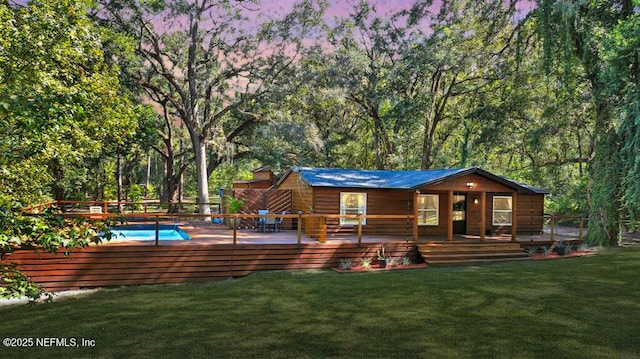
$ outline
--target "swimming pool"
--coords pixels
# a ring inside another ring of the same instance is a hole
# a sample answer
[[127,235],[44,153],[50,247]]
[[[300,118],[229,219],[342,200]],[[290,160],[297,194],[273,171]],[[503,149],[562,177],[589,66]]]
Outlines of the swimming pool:
[[[140,224],[138,225],[128,225],[113,227],[110,228],[112,235],[111,241],[128,241],[132,240],[145,241],[155,241],[156,237],[156,226],[153,224]],[[188,234],[176,225],[159,225],[159,240],[189,240],[191,239]]]

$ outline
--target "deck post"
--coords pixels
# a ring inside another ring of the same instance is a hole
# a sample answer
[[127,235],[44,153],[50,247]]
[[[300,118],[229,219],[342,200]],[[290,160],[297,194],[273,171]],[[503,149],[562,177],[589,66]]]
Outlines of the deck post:
[[301,245],[301,237],[302,219],[302,211],[298,211],[297,228],[297,244],[300,245]]
[[580,219],[579,236],[579,240],[582,241],[583,237],[584,219],[584,218],[581,214]]
[[233,244],[236,245],[237,243],[237,222],[238,216],[237,214],[233,214],[232,219],[233,237]]
[[453,198],[454,198],[452,189],[448,191],[447,222],[447,241],[453,241]]
[[155,246],[159,246],[159,216],[158,214],[155,218]]
[[358,214],[358,227],[357,234],[358,244],[360,245],[362,241],[362,214],[360,211]]
[[480,240],[483,241],[486,239],[486,192],[482,191],[480,194]]
[[552,215],[550,217],[550,237],[551,241],[555,241],[555,217],[556,216]]
[[517,238],[517,192],[513,192],[512,195],[512,213],[511,240],[516,242]]
[[103,213],[106,213],[104,214],[108,213],[108,202],[104,201],[106,202],[103,202]]

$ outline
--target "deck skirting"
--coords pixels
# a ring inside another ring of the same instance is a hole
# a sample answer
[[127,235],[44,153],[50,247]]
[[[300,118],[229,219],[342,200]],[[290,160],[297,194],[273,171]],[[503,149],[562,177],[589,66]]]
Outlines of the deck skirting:
[[419,260],[417,249],[413,243],[403,242],[385,242],[387,243],[291,244],[272,244],[226,245],[214,244],[149,246],[145,245],[110,245],[94,246],[74,250],[68,257],[62,254],[38,253],[33,251],[21,250],[3,255],[0,264],[17,263],[19,269],[50,292],[83,288],[107,287],[128,285],[157,284],[209,281],[245,276],[255,271],[272,270],[287,270],[337,267],[342,258],[349,258],[355,263],[361,258],[367,257],[376,258],[376,251],[385,244],[387,255],[398,258],[408,255],[413,260]]

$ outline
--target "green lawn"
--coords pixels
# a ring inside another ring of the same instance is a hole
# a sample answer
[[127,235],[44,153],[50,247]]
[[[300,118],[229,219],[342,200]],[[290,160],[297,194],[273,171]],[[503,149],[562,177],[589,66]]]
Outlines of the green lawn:
[[339,274],[329,271],[263,272],[238,280],[200,284],[132,287],[104,290],[81,297],[62,299],[53,303],[0,307],[0,336],[30,338],[83,338],[95,340],[95,347],[61,348],[0,348],[0,357],[50,358],[55,357],[196,357],[229,358],[245,357],[304,358],[573,358],[640,358],[640,248],[604,250],[599,256],[475,267],[431,268],[405,271]]

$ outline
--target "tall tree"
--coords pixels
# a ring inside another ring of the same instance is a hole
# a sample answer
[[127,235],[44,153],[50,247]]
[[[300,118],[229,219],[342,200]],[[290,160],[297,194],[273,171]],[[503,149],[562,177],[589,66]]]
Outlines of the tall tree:
[[[139,44],[136,50],[144,61],[145,67],[130,75],[141,85],[169,101],[188,130],[195,158],[200,213],[210,214],[208,180],[208,148],[219,154],[228,152],[228,145],[264,119],[254,103],[261,101],[284,76],[303,48],[303,41],[321,20],[326,3],[307,0],[293,6],[292,11],[281,19],[266,21],[259,26],[255,26],[257,15],[250,19],[243,14],[255,4],[241,1],[211,0],[162,2],[105,1],[101,2],[113,26],[135,37]],[[215,158],[225,158],[217,154]]]
[[342,83],[348,90],[350,99],[359,105],[369,118],[376,156],[375,168],[390,168],[398,166],[403,139],[407,148],[421,148],[417,162],[421,168],[432,168],[439,150],[451,139],[451,135],[460,124],[465,112],[471,110],[460,107],[462,99],[480,96],[496,89],[513,71],[507,60],[513,55],[513,45],[518,29],[515,18],[517,1],[451,1],[433,7],[432,1],[416,1],[409,9],[400,11],[385,18],[379,16],[366,0],[357,5],[351,18],[336,29],[334,43],[338,47],[335,63],[347,68],[342,73]]
[[[581,66],[582,75],[588,84],[595,114],[594,132],[595,136],[594,153],[589,163],[590,184],[588,197],[590,202],[588,240],[592,243],[614,245],[619,238],[621,225],[621,199],[623,194],[620,152],[619,120],[616,115],[618,105],[612,101],[612,96],[620,95],[620,89],[614,91],[615,85],[607,81],[612,69],[605,60],[603,48],[621,22],[626,22],[629,18],[637,16],[638,2],[630,0],[602,0],[598,1],[584,0],[575,1],[557,0],[544,0],[539,2],[537,13],[539,21],[539,30],[545,41],[545,51],[548,69],[557,66],[568,69],[574,66]],[[637,59],[632,56],[622,60],[628,68],[624,72],[633,73]],[[625,31],[624,36],[631,34]]]
[[[100,32],[87,16],[88,1],[76,0],[47,1],[43,0],[19,4],[0,3],[0,252],[6,253],[18,248],[57,253],[62,248],[65,252],[87,245],[102,229],[81,219],[68,220],[51,210],[40,216],[23,215],[21,206],[53,198],[62,200],[70,193],[78,192],[89,179],[87,175],[94,160],[104,154],[107,147],[124,144],[136,129],[135,110],[126,97],[119,96],[120,85],[115,69],[105,62]],[[26,295],[37,299],[41,289],[27,283],[27,277],[20,273],[15,265],[0,267],[0,297]]]
[[99,157],[106,146],[124,142],[136,129],[134,110],[127,99],[119,94],[120,85],[114,68],[105,63],[99,33],[86,14],[87,4],[81,0],[36,1],[23,5],[0,4],[0,122],[2,122],[0,148],[0,200],[6,202],[16,200],[30,202],[52,197],[59,200],[65,199],[68,193],[78,191],[87,180],[88,163],[90,159]]

